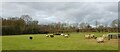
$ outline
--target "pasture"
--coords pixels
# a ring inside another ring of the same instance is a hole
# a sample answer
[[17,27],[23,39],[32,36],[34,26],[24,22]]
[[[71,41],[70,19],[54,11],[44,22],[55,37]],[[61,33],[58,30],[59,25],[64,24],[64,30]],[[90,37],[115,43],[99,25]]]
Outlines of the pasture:
[[2,36],[0,36],[0,52],[2,49]]
[[[22,35],[6,36],[2,36],[2,49],[5,50],[118,50],[118,41],[117,39],[105,40],[105,42],[103,43],[97,43],[95,39],[85,39],[84,35],[87,34],[91,33],[94,34],[96,35],[94,36],[100,36],[104,34],[108,34],[106,33],[90,32],[88,33],[70,33],[69,32],[70,36],[69,38],[64,38],[63,36],[55,35],[55,36],[54,38],[46,37],[45,34],[26,34]],[[34,38],[31,40],[29,38],[30,36]]]

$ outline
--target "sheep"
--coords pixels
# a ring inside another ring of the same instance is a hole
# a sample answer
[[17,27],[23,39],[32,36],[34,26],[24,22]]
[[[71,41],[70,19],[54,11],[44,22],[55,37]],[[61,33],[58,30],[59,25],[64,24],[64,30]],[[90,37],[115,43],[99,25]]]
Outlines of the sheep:
[[90,39],[90,34],[86,35],[85,36],[86,39]]
[[104,41],[104,37],[97,37],[96,39],[98,43],[103,43]]
[[109,36],[104,34],[102,36],[103,38],[107,38]]
[[95,37],[94,35],[94,39],[97,39],[96,35]]
[[52,34],[48,35],[46,35],[44,36],[49,37],[53,38],[55,36]]
[[31,41],[32,39],[34,38],[30,36],[31,37],[29,37]]
[[65,38],[69,38],[68,37],[67,33],[65,36],[64,34]]
[[55,36],[52,34],[49,36],[52,38]]
[[87,39],[91,39],[92,38],[96,39],[97,37],[96,38],[94,34],[87,34],[89,35],[85,35],[86,40]]
[[64,34],[61,34],[61,36],[64,36]]
[[94,38],[95,37],[94,34],[90,34],[90,38]]
[[70,34],[67,35],[70,36]]
[[46,37],[49,37],[49,35],[46,35]]

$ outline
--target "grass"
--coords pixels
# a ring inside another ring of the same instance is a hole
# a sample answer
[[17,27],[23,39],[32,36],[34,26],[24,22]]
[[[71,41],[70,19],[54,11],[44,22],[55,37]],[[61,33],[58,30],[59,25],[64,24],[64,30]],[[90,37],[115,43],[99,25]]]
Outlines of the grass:
[[[105,40],[105,43],[97,43],[95,39],[85,39],[84,36],[85,34],[89,34],[87,33],[69,33],[72,35],[68,38],[64,38],[63,36],[54,35],[56,36],[53,38],[48,38],[44,36],[46,35],[42,34],[31,34],[23,35],[7,36],[2,36],[2,41],[3,39],[2,44],[2,49],[5,50],[118,50],[118,43],[117,39],[107,40]],[[95,34],[97,36],[101,36],[103,34],[108,34],[106,33],[101,33],[93,32],[89,32]],[[29,38],[31,35],[33,38],[31,41]]]
[[0,36],[0,52],[2,49],[2,36]]

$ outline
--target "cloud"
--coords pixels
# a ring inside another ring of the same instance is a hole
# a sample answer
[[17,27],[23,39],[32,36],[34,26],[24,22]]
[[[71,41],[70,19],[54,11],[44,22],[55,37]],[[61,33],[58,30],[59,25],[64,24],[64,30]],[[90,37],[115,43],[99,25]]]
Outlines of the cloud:
[[120,1],[120,0],[3,0],[0,2],[116,2]]
[[113,20],[118,18],[118,3],[116,2],[6,2],[2,4],[2,8],[3,10],[2,9],[3,14],[2,12],[3,16],[2,14],[3,17],[16,16],[20,16],[26,14],[30,15],[34,20],[38,20],[39,22],[44,24],[56,22],[62,22],[77,23],[86,22],[91,24],[95,24],[95,21],[98,21],[102,23],[108,23],[108,24]]

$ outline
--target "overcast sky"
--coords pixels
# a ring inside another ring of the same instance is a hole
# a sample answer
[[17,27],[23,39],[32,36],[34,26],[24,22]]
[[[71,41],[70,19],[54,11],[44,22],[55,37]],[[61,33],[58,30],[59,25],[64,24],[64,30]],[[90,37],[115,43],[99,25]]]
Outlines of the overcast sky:
[[0,0],[0,2],[116,2],[120,1],[120,0]]
[[6,3],[2,3],[2,9],[0,9],[0,12],[2,12],[0,15],[5,18],[5,17],[16,16],[20,17],[22,15],[30,15],[34,20],[38,20],[40,24],[41,23],[46,24],[48,23],[57,22],[62,22],[77,23],[86,22],[94,25],[95,23],[95,21],[99,21],[99,22],[108,24],[112,22],[111,21],[118,18],[118,2],[4,2]]

